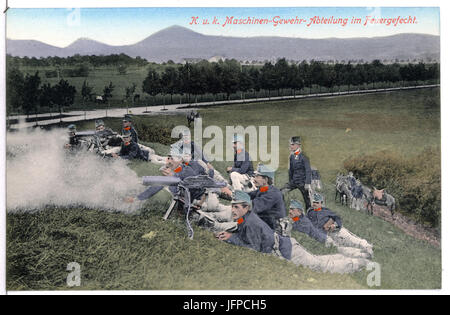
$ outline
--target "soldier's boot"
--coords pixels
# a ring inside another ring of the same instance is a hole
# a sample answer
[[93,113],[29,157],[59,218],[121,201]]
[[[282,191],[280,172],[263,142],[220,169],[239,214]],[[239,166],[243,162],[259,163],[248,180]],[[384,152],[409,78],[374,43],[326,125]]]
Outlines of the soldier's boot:
[[329,236],[327,236],[327,238],[325,242],[325,247],[327,248],[334,247],[338,247],[338,246],[333,239]]
[[294,239],[291,238],[292,249],[291,256],[291,261],[298,266],[301,265],[309,268],[315,271],[321,272],[340,273],[352,273],[360,270],[367,265],[371,261],[360,258],[352,258],[341,255],[343,254],[327,255],[314,255],[310,253]]
[[372,257],[373,257],[373,246],[370,244],[364,239],[358,237],[346,229],[342,227],[339,231],[329,234],[331,238],[335,241],[336,244],[343,247],[355,247],[361,249],[367,253]]
[[359,258],[370,259],[371,257],[372,256],[368,253],[358,248],[346,247],[338,247],[337,249],[339,253],[345,256],[355,258]]

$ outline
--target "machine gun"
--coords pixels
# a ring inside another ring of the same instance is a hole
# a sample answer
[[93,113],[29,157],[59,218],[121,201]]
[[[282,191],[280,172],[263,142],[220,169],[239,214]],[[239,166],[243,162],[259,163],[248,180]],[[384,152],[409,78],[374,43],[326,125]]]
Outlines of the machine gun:
[[144,176],[142,179],[145,186],[160,186],[161,189],[155,189],[154,194],[163,188],[161,186],[177,186],[178,189],[170,205],[163,218],[165,220],[167,220],[175,208],[175,206],[183,205],[183,208],[185,212],[186,224],[189,238],[193,239],[194,234],[189,217],[192,208],[191,201],[191,190],[208,188],[209,189],[214,189],[226,187],[226,183],[218,182],[206,175],[200,175],[188,177],[183,180],[177,177],[157,176]]
[[[105,156],[106,146],[110,139],[115,138],[122,140],[121,136],[115,132],[109,131],[82,131],[80,132],[76,132],[75,135],[76,138],[82,138],[87,144],[87,151],[94,151],[104,157]],[[88,138],[85,140],[83,139]]]

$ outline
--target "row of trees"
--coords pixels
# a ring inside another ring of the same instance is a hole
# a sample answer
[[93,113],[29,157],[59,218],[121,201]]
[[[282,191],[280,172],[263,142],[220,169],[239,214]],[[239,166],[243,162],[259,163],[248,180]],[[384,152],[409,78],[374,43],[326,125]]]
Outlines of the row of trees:
[[87,64],[94,67],[117,65],[124,65],[129,66],[133,65],[138,66],[144,66],[149,63],[146,59],[139,57],[134,58],[122,53],[120,54],[102,55],[83,55],[75,54],[74,56],[66,57],[42,57],[38,58],[34,57],[20,57],[8,55],[6,56],[8,65],[9,64],[16,67],[42,67],[65,66],[74,66],[82,64]]
[[56,84],[52,86],[48,83],[41,85],[41,79],[38,72],[36,72],[32,75],[28,74],[24,76],[22,72],[15,68],[8,71],[7,80],[8,92],[6,93],[7,113],[21,109],[28,117],[31,114],[37,114],[38,106],[49,107],[57,106],[61,115],[63,107],[72,105],[74,102],[76,92],[76,88],[70,84],[67,80],[62,79]]
[[207,61],[191,64],[168,66],[161,72],[151,67],[143,83],[142,90],[152,96],[160,94],[164,95],[185,94],[197,96],[208,93],[215,96],[223,92],[229,100],[230,95],[239,91],[244,92],[265,90],[270,91],[285,89],[291,89],[294,95],[299,90],[316,86],[328,88],[347,86],[369,85],[378,82],[387,82],[424,81],[434,79],[439,79],[439,64],[435,63],[425,65],[424,63],[401,65],[397,63],[386,65],[377,60],[370,63],[358,64],[343,63],[329,64],[317,61],[308,62],[304,61],[299,64],[290,64],[284,59],[280,59],[275,64],[265,63],[262,67],[250,66],[243,66],[235,60],[228,60],[211,63]]
[[[190,95],[194,96],[196,102],[199,95],[211,94],[215,101],[218,94],[226,95],[229,100],[231,95],[240,91],[241,95],[250,92],[254,92],[254,98],[261,89],[264,95],[267,91],[271,96],[271,91],[278,91],[278,96],[281,90],[291,89],[291,94],[295,95],[298,90],[310,89],[310,94],[313,86],[322,89],[336,88],[349,90],[351,86],[369,85],[378,82],[424,81],[428,80],[439,79],[439,64],[384,64],[377,60],[370,63],[359,64],[341,63],[331,64],[315,61],[309,63],[305,61],[299,64],[290,64],[284,59],[280,59],[275,64],[267,63],[262,66],[244,66],[235,60],[228,60],[211,63],[205,60],[195,64],[166,64],[163,68],[159,65],[150,65],[147,76],[142,83],[142,91],[153,97],[161,94],[165,103],[165,95],[170,95],[173,104],[173,95],[187,95],[190,103]],[[8,63],[7,72],[7,106],[8,113],[16,113],[21,112],[29,115],[38,111],[38,107],[45,108],[57,107],[61,113],[62,107],[73,105],[76,89],[62,78],[57,85],[51,86],[47,83],[41,86],[41,79],[38,72],[24,75],[18,68]],[[100,95],[100,102],[108,104],[109,109],[115,86],[110,82],[100,91],[95,91],[85,79],[80,92],[81,99],[85,110],[87,104],[97,101]],[[128,105],[134,105],[135,97],[139,97],[136,84],[133,83],[123,88],[122,102]],[[97,100],[93,99],[95,95]]]
[[[43,108],[50,109],[57,108],[61,116],[64,107],[68,107],[74,104],[75,98],[77,91],[75,87],[70,84],[68,80],[61,79],[58,83],[52,86],[49,82],[42,84],[38,70],[33,74],[24,74],[16,68],[8,68],[7,75],[7,91],[6,96],[7,110],[7,114],[22,112],[28,116],[38,113],[38,109]],[[82,85],[80,93],[85,111],[87,103],[95,101],[100,103],[107,104],[110,108],[110,103],[115,87],[112,82],[105,86],[100,95],[96,95],[93,87],[85,80]],[[134,83],[125,88],[124,100],[133,104],[137,85]],[[100,98],[95,100],[94,97]]]

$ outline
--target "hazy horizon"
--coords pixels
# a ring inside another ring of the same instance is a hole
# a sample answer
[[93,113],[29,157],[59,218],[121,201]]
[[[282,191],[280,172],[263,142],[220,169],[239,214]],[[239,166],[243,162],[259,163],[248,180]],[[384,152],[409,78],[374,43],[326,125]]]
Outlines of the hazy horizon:
[[[414,34],[436,36],[441,36],[437,35],[425,33],[421,33],[415,32],[413,33],[409,32],[401,33],[389,35],[366,36],[344,37],[337,37],[333,36],[321,38],[294,37],[283,36],[267,35],[243,36],[221,36],[225,37],[243,38],[260,37],[280,37],[285,38],[308,39],[349,39],[368,38],[372,38],[394,36],[408,34]],[[87,37],[81,37],[76,39],[72,42],[65,46],[57,46],[50,43],[44,42],[38,39],[37,41],[41,42],[45,44],[53,46],[57,48],[66,48],[80,40],[89,40],[104,44],[111,46],[123,46],[134,45],[157,33],[171,28],[178,27],[206,36],[219,36],[221,35],[214,35],[204,34],[200,32],[191,30],[191,29],[178,25],[173,25],[168,27],[167,27],[150,34],[141,39],[136,42],[129,44],[111,45],[96,39]],[[37,40],[31,38],[27,39],[21,39],[11,38],[7,37],[6,39],[10,40]]]

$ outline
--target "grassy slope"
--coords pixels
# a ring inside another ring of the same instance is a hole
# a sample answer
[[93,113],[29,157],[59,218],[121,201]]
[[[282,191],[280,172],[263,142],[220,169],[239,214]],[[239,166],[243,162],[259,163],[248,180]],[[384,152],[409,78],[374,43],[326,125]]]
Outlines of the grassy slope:
[[[316,273],[270,256],[260,254],[218,242],[208,232],[197,229],[194,242],[187,241],[182,221],[164,223],[161,219],[162,210],[167,204],[167,196],[160,195],[158,200],[149,202],[145,214],[134,216],[81,209],[50,209],[31,215],[8,215],[8,274],[7,281],[8,289],[65,289],[66,264],[74,260],[82,265],[82,289],[343,289],[366,288],[367,271],[345,276]],[[381,289],[428,289],[441,287],[441,252],[425,242],[416,240],[381,219],[367,216],[334,203],[333,179],[346,157],[387,149],[412,155],[429,145],[440,146],[439,111],[432,112],[423,105],[428,97],[436,96],[437,90],[427,90],[386,94],[262,104],[255,106],[225,106],[203,110],[204,125],[280,125],[280,166],[275,183],[280,187],[287,180],[286,167],[288,153],[284,146],[291,135],[302,135],[305,149],[312,162],[322,173],[328,206],[339,213],[348,229],[374,243],[375,261],[381,264]],[[318,254],[333,253],[333,249],[326,249],[296,232],[295,237],[311,251]],[[155,174],[156,167],[137,162],[131,166],[140,175]],[[185,116],[167,116],[165,121],[176,125],[185,123]],[[152,231],[157,232],[152,240],[142,239],[141,236]],[[145,117],[141,122],[152,123],[158,117]],[[214,163],[222,172],[228,163]],[[155,146],[163,154],[167,147]],[[298,192],[292,192],[291,197],[301,198]],[[346,133],[346,127],[353,130]]]

